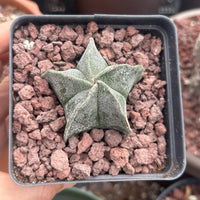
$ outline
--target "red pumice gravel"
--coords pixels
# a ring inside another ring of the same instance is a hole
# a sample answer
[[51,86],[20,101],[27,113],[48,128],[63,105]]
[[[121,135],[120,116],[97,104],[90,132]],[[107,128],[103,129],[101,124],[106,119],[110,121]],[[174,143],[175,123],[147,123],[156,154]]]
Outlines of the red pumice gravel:
[[[165,105],[165,89],[166,81],[161,80],[160,75],[161,70],[160,65],[160,54],[162,50],[162,42],[160,38],[149,33],[145,34],[137,30],[132,26],[120,29],[115,29],[109,26],[101,30],[95,22],[90,22],[85,29],[80,25],[73,27],[66,25],[62,27],[52,24],[48,24],[41,26],[36,26],[33,24],[19,27],[15,33],[20,33],[21,37],[14,36],[13,53],[14,53],[13,64],[14,68],[13,75],[14,111],[13,109],[13,149],[14,175],[19,182],[24,183],[31,183],[80,180],[87,179],[91,176],[96,176],[106,174],[116,175],[120,174],[155,173],[161,170],[165,167],[165,163],[166,141],[164,136],[167,130],[164,124],[164,116],[162,112]],[[132,135],[124,135],[115,130],[94,129],[69,138],[66,145],[63,140],[63,135],[65,123],[65,118],[63,109],[61,105],[47,81],[40,76],[47,70],[51,69],[63,71],[75,67],[86,47],[90,37],[93,37],[99,51],[109,65],[124,63],[132,65],[141,64],[145,69],[142,80],[137,84],[129,94],[127,101],[127,114],[132,131]],[[34,43],[32,49],[26,50],[22,44],[27,40]],[[111,139],[110,134],[114,135],[115,137]]]

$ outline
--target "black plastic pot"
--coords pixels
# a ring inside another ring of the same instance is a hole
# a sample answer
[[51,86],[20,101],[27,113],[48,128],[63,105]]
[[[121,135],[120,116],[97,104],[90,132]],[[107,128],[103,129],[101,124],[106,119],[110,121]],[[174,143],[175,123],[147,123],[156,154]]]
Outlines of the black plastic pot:
[[178,181],[173,184],[167,188],[158,196],[156,200],[162,200],[166,197],[177,188],[181,188],[183,186],[191,185],[200,184],[200,179],[195,178],[193,177],[189,177],[191,178],[186,178]]
[[[178,58],[177,43],[177,36],[175,27],[172,21],[167,17],[156,15],[147,16],[121,15],[83,15],[55,16],[48,15],[44,16],[24,16],[17,19],[12,25],[10,33],[10,100],[9,115],[10,119],[9,128],[9,171],[12,178],[15,182],[17,182],[13,174],[13,163],[12,154],[13,150],[12,123],[13,105],[12,98],[13,66],[12,62],[13,56],[12,50],[13,38],[13,34],[16,28],[17,28],[21,25],[25,25],[31,22],[37,25],[41,25],[49,23],[60,25],[69,24],[67,25],[75,26],[79,24],[85,27],[89,21],[94,21],[98,24],[100,28],[110,25],[114,28],[126,27],[132,25],[144,33],[151,33],[156,36],[158,36],[163,40],[164,48],[161,58],[161,79],[166,80],[167,81],[166,92],[166,105],[164,111],[164,122],[168,131],[166,135],[167,147],[166,156],[167,154],[166,163],[166,167],[161,172],[149,174],[121,175],[116,176],[106,175],[102,175],[95,177],[91,176],[88,180],[76,181],[72,181],[78,183],[91,182],[122,181],[145,180],[170,180],[178,178],[184,172],[186,164],[185,155],[185,143],[184,139],[183,116],[182,110],[181,89]],[[54,183],[64,183],[60,181]],[[32,183],[27,185],[33,185]]]

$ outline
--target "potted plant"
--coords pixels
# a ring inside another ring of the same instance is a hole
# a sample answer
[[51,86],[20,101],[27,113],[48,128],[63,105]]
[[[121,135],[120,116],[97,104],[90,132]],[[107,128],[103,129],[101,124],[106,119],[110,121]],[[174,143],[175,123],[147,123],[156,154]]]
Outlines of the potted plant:
[[179,48],[180,64],[182,84],[183,104],[184,113],[185,129],[186,138],[187,160],[187,166],[186,171],[193,176],[200,177],[200,151],[199,140],[198,140],[200,132],[199,129],[199,123],[198,118],[199,120],[200,113],[198,109],[199,107],[199,92],[197,88],[199,87],[198,75],[199,71],[199,60],[198,49],[199,41],[198,43],[199,27],[198,22],[200,14],[200,9],[195,9],[193,10],[189,10],[178,14],[172,17],[172,18],[177,26],[178,32]]
[[[176,42],[176,34],[173,23],[166,17],[160,16],[141,16],[97,15],[85,16],[24,16],[18,19],[13,23],[10,34],[10,118],[9,163],[10,174],[14,181],[24,185],[41,184],[45,183],[78,182],[116,181],[139,180],[166,180],[175,179],[183,173],[185,167],[184,134],[182,119],[182,110]],[[175,124],[174,120],[180,122]]]

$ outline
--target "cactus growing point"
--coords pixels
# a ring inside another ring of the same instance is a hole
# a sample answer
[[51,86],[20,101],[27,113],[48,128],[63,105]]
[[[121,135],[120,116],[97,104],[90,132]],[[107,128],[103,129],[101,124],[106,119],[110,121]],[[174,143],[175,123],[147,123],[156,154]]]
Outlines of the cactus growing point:
[[42,75],[50,84],[62,105],[64,109],[67,123],[66,124],[64,135],[64,141],[66,142],[68,138],[81,132],[89,130],[93,128],[114,129],[126,134],[132,133],[127,117],[126,110],[126,100],[129,93],[133,86],[142,78],[143,68],[141,65],[132,66],[127,64],[121,64],[112,66],[108,66],[106,62],[100,54],[95,46],[94,39],[91,37],[89,43],[78,64],[76,69],[71,69],[63,71],[48,70]]

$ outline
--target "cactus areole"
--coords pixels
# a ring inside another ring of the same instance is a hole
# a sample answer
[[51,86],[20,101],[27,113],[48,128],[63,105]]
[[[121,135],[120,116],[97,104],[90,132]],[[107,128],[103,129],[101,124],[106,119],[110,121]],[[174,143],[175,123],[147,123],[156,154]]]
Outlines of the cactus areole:
[[50,84],[62,105],[64,109],[66,118],[66,125],[64,133],[64,141],[66,142],[69,137],[94,128],[110,129],[114,129],[126,134],[131,134],[131,129],[127,118],[126,105],[126,100],[131,89],[142,77],[143,71],[143,67],[140,65],[132,66],[127,64],[123,64],[108,66],[106,62],[100,54],[95,45],[94,39],[90,37],[89,43],[78,64],[76,69],[70,69],[63,71],[48,70],[42,75]]

